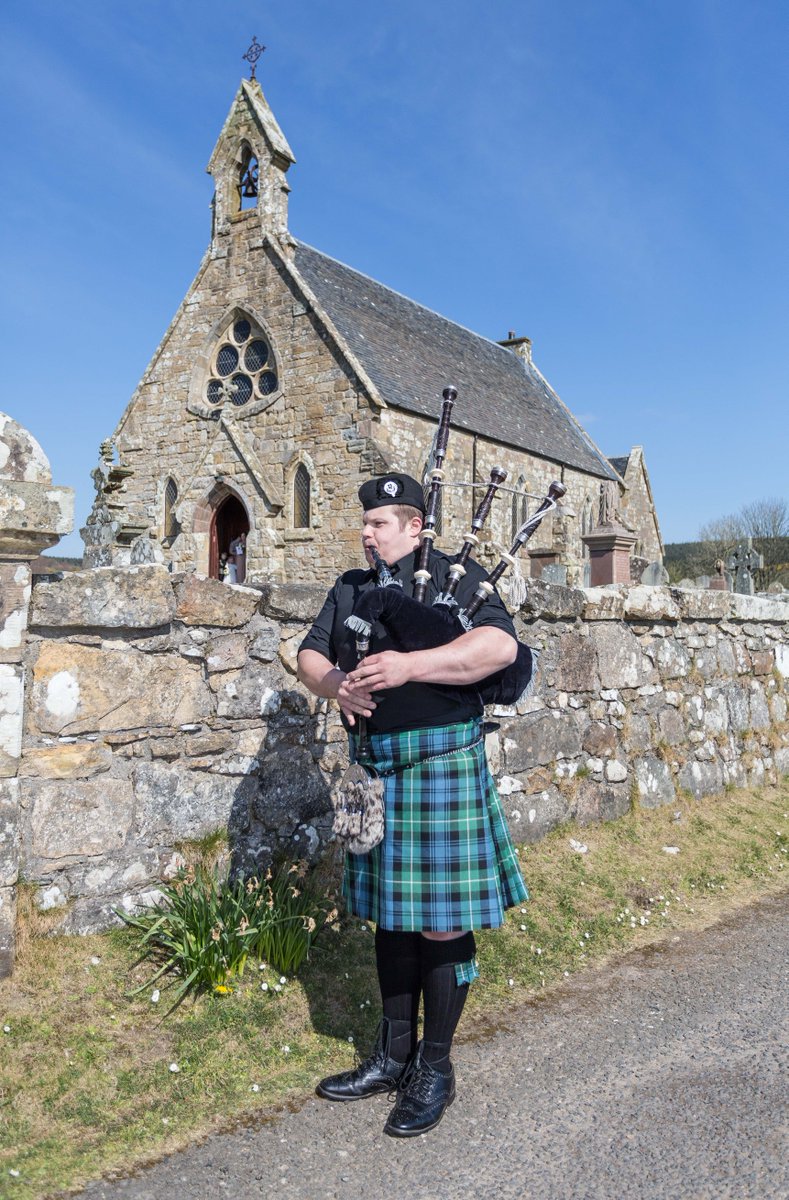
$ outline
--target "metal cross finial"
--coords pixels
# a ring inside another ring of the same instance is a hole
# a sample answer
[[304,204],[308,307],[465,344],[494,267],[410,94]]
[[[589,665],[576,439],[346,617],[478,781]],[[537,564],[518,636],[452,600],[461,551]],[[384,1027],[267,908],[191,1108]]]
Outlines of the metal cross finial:
[[241,57],[250,63],[251,71],[250,80],[254,81],[256,77],[255,74],[257,63],[261,55],[265,51],[266,47],[258,43],[255,35],[252,42],[246,53]]

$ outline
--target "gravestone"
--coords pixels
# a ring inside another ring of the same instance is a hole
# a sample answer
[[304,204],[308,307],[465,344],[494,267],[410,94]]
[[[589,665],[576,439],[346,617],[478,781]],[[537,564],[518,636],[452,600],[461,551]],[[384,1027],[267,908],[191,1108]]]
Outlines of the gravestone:
[[732,576],[726,571],[724,561],[719,558],[714,563],[716,574],[712,576],[708,585],[710,590],[728,591],[732,591]]
[[648,564],[642,572],[640,578],[640,583],[650,586],[666,586],[669,582],[669,573],[662,563],[656,561]]
[[763,556],[752,548],[752,540],[749,536],[745,541],[740,543],[728,558],[726,568],[734,574],[734,591],[741,594],[753,595],[755,591],[753,577],[753,572],[758,569],[762,569],[764,565]]
[[630,581],[634,583],[642,582],[643,573],[649,564],[649,560],[639,555],[631,555],[630,562]]
[[565,565],[554,563],[543,567],[541,577],[544,581],[563,586],[567,586],[567,569]]

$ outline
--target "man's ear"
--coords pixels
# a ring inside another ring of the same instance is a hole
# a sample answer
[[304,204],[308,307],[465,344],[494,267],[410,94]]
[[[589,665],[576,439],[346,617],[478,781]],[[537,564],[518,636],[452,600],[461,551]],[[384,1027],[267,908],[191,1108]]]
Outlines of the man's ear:
[[416,516],[411,518],[409,523],[410,527],[410,532],[412,536],[418,536],[423,526],[423,518]]

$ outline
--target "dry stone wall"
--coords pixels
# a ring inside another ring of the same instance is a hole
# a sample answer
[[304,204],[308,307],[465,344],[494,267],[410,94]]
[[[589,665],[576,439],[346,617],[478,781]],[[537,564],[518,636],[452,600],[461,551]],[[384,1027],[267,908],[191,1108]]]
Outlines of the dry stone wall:
[[789,771],[789,681],[789,604],[732,594],[640,586],[573,590],[534,581],[518,620],[527,641],[541,650],[538,692],[515,709],[501,709],[493,713],[501,729],[489,739],[491,755],[515,836],[522,841],[535,840],[564,819],[605,820],[620,816],[633,805],[651,807],[724,791],[728,787],[774,782]]
[[159,884],[177,871],[186,844],[227,829],[233,864],[251,872],[281,849],[294,857],[314,857],[328,833],[327,762],[318,767],[327,750],[328,721],[295,680],[295,648],[324,595],[319,588],[289,588],[285,608],[272,591],[229,586],[191,574],[170,574],[164,566],[152,565],[128,569],[100,568],[37,584],[33,594],[26,657],[29,684],[19,782],[22,809],[21,856],[25,878],[38,882],[43,906],[63,909],[62,930],[79,933],[107,925],[115,906],[131,907],[157,899]]
[[[308,586],[235,587],[151,565],[128,569],[101,568],[39,583],[33,590],[25,658],[28,686],[19,777],[19,856],[24,876],[38,885],[41,905],[62,911],[61,929],[77,933],[107,926],[117,905],[129,909],[156,899],[162,882],[176,871],[186,844],[226,829],[232,862],[245,870],[257,870],[279,852],[315,858],[329,837],[329,786],[346,761],[345,740],[333,705],[312,698],[294,677],[297,646],[323,598],[323,588]],[[613,819],[634,804],[653,806],[775,778],[789,771],[789,608],[781,601],[648,587],[571,590],[535,581],[518,620],[526,640],[541,649],[538,693],[513,709],[494,710],[487,748],[514,834],[519,841],[536,840],[563,819]]]

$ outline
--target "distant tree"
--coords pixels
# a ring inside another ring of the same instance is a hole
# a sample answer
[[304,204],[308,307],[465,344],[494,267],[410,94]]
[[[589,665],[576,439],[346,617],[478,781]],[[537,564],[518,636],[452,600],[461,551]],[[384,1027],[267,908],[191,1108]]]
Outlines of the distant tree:
[[739,543],[748,537],[752,538],[753,548],[763,556],[764,567],[753,574],[757,591],[765,591],[771,582],[778,581],[789,587],[789,504],[786,500],[773,498],[756,501],[743,507],[739,513],[715,519],[707,523],[699,530],[695,560],[706,564],[699,573],[710,573],[717,558],[721,558],[725,561]]
[[741,514],[742,519],[748,534],[755,538],[784,538],[789,536],[789,503],[785,500],[775,499],[757,501],[744,507]]

